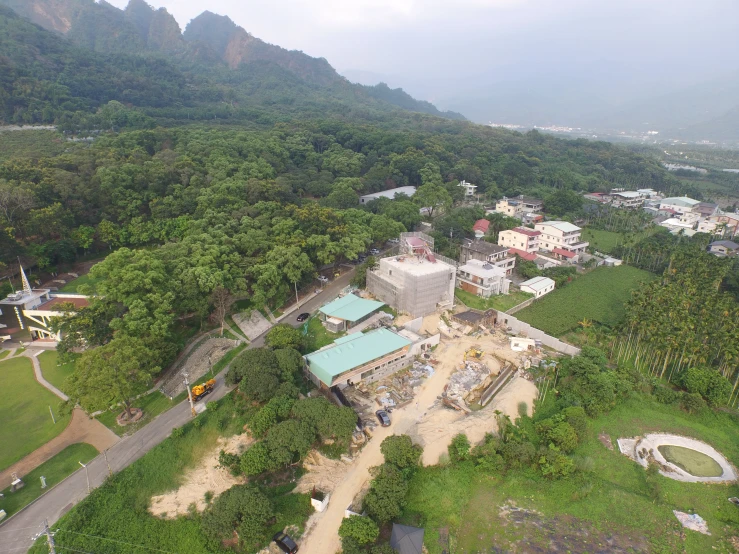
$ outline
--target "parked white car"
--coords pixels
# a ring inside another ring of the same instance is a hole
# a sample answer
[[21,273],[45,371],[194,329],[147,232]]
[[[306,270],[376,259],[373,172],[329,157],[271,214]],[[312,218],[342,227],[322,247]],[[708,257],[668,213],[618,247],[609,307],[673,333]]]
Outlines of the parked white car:
[[321,283],[326,283],[330,280],[328,278],[322,275],[320,275],[319,274],[318,279]]

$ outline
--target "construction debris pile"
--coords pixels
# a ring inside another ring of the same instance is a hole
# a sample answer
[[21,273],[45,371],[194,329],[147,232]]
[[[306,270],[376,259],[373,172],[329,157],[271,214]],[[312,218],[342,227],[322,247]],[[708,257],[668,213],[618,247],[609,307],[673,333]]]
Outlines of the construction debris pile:
[[465,360],[456,372],[452,374],[443,396],[444,403],[449,406],[464,411],[469,411],[468,405],[478,398],[482,390],[492,383],[495,376],[484,362],[480,361],[484,352],[476,348],[471,348],[465,355]]

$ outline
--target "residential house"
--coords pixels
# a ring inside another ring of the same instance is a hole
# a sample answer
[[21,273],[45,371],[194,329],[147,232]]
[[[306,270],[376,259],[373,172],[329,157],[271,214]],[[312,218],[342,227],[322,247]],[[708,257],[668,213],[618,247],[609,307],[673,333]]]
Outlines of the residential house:
[[543,201],[535,198],[520,195],[512,198],[505,197],[496,203],[495,212],[504,214],[510,217],[521,219],[524,214],[539,214],[543,209]]
[[506,277],[506,272],[502,269],[486,262],[480,260],[472,259],[465,264],[457,268],[457,283],[460,288],[481,297],[487,298],[491,296],[503,294],[508,294],[510,282]]
[[539,239],[541,235],[541,231],[524,227],[517,227],[509,230],[501,231],[498,236],[498,245],[510,248],[515,248],[530,253],[534,253],[539,250]]
[[327,330],[335,333],[345,331],[365,321],[382,308],[386,304],[376,301],[362,298],[354,294],[348,294],[331,302],[319,308],[319,317],[323,323]]
[[555,282],[550,278],[539,276],[526,281],[519,285],[520,290],[524,292],[528,292],[532,294],[537,298],[549,293],[555,288]]
[[678,217],[671,217],[659,223],[659,225],[668,229],[672,233],[678,233],[682,231],[685,234],[691,236],[695,233],[694,229],[695,225],[695,222],[687,222],[682,220]]
[[398,195],[413,196],[417,189],[413,186],[404,186],[374,193],[363,195],[359,197],[360,204],[365,204],[380,198],[388,198],[392,200]]
[[586,199],[597,202],[603,204],[607,204],[611,202],[611,197],[608,193],[595,192],[591,193],[587,193],[582,196]]
[[715,241],[708,246],[708,251],[713,254],[720,257],[729,256],[735,256],[739,255],[739,245],[735,242],[728,240],[722,240],[718,241]]
[[473,230],[477,239],[480,239],[486,235],[489,229],[490,221],[485,219],[477,220],[473,226]]
[[473,197],[476,193],[477,186],[463,180],[458,183],[458,186],[464,189],[464,197],[467,198]]
[[559,247],[552,250],[552,254],[556,260],[560,260],[569,264],[576,264],[579,259],[579,254]]
[[700,218],[707,218],[715,215],[719,210],[717,204],[708,202],[701,202],[692,209],[692,212],[699,214]]
[[434,240],[429,235],[418,233],[401,233],[398,255],[380,259],[377,268],[367,272],[367,290],[377,298],[399,311],[416,318],[434,313],[438,308],[450,307],[453,303],[457,262],[433,252]]
[[513,256],[517,256],[527,261],[535,261],[539,255],[533,253],[529,253],[515,248],[509,248],[509,254]]
[[612,206],[620,208],[627,208],[631,209],[641,207],[644,203],[645,197],[637,191],[612,191],[610,195]]
[[539,239],[539,248],[544,250],[551,251],[556,248],[560,248],[577,253],[583,253],[590,243],[581,241],[581,228],[568,222],[562,221],[548,221],[536,224],[535,228],[542,233]]
[[461,245],[460,254],[460,263],[464,264],[469,260],[474,259],[489,263],[504,270],[507,276],[511,274],[515,266],[515,257],[509,254],[509,249],[505,247],[497,245],[480,240],[468,240]]
[[411,332],[396,332],[382,327],[365,333],[353,333],[337,339],[331,344],[304,357],[308,374],[313,383],[320,387],[327,387],[353,385],[360,382],[370,383],[383,378],[411,364],[415,356],[439,343],[439,334],[429,337],[422,337]]

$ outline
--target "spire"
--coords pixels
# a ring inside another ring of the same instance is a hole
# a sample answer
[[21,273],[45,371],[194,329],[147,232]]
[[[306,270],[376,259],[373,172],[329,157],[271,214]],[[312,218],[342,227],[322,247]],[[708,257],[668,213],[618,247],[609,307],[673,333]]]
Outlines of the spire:
[[32,294],[32,290],[29,283],[23,268],[19,260],[18,259],[19,263],[20,271],[22,280],[22,284],[23,292],[27,294]]

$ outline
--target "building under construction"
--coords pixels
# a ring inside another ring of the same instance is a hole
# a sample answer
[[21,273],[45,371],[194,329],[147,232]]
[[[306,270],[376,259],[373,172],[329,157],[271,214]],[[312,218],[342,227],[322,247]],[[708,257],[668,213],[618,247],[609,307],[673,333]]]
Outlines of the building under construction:
[[453,305],[455,284],[456,262],[433,252],[434,239],[423,233],[401,233],[399,249],[399,254],[380,259],[377,268],[367,273],[367,290],[376,297],[400,312],[409,314],[413,317],[420,317],[433,313],[440,308],[449,308]]

